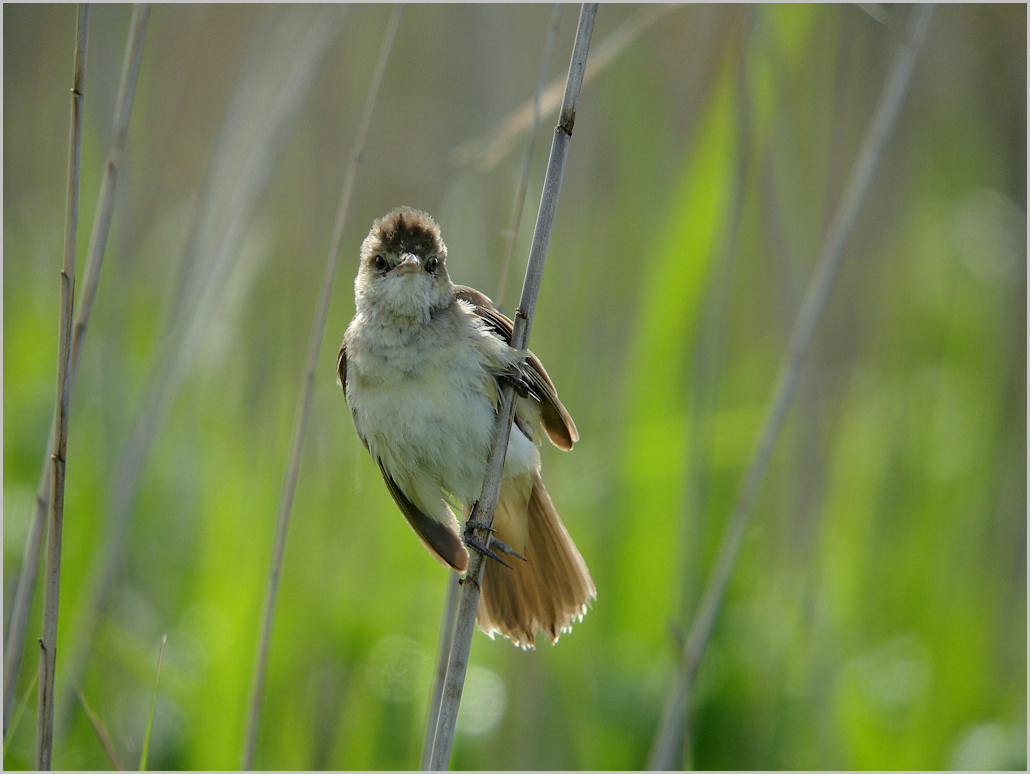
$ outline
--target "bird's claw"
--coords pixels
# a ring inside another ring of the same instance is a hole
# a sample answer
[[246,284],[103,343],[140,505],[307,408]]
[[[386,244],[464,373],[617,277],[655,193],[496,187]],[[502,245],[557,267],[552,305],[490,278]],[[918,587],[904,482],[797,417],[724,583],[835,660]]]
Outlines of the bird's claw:
[[465,545],[487,557],[495,560],[511,570],[511,566],[498,556],[496,553],[473,536],[467,534],[465,537]]
[[543,402],[542,398],[529,382],[525,379],[521,373],[517,372],[505,372],[500,375],[503,380],[513,386],[518,394],[525,399],[531,397],[539,402]]
[[[464,541],[467,546],[511,569],[510,565],[498,556],[491,548],[495,547],[500,551],[527,562],[526,558],[502,541],[494,537],[495,529],[485,523],[473,520],[470,514],[470,519],[466,521],[464,533]],[[474,529],[481,529],[491,533],[487,546],[474,536]]]
[[491,546],[496,546],[501,551],[507,554],[515,557],[523,561],[528,561],[525,557],[495,537],[491,541]]

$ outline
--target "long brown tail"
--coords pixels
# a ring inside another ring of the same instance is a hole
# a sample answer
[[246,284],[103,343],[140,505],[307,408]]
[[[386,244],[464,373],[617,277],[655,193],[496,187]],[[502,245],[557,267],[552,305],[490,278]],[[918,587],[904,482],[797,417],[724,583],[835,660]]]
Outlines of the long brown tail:
[[[499,633],[524,649],[533,648],[536,629],[544,631],[553,642],[586,614],[588,602],[596,597],[596,589],[583,559],[559,517],[545,488],[538,470],[533,470],[527,509],[525,495],[519,496],[519,487],[509,480],[504,481],[495,525],[499,539],[524,554],[526,562],[513,557],[510,569],[490,560],[484,566],[477,622],[489,636]],[[511,517],[515,511],[526,512],[526,524],[516,526]]]

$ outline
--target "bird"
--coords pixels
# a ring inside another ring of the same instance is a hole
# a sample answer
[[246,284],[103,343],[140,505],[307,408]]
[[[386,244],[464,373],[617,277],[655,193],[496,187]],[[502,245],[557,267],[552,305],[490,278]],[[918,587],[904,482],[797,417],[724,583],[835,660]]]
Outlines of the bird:
[[[539,358],[530,351],[519,352],[510,346],[513,324],[484,293],[452,282],[446,269],[447,249],[436,221],[426,211],[400,206],[377,219],[362,242],[355,286],[355,315],[346,329],[337,359],[337,376],[361,442],[379,467],[389,493],[423,544],[438,561],[460,574],[468,570],[468,547],[486,553],[476,623],[488,636],[501,635],[523,649],[533,648],[538,631],[554,642],[584,616],[597,593],[587,565],[560,518],[543,482],[538,445],[543,434],[558,448],[569,452],[580,435]],[[473,535],[471,519],[484,481],[503,384],[516,386],[516,406],[491,538],[485,546]],[[462,532],[455,512],[460,512],[467,528]],[[509,555],[507,562],[493,548]]]

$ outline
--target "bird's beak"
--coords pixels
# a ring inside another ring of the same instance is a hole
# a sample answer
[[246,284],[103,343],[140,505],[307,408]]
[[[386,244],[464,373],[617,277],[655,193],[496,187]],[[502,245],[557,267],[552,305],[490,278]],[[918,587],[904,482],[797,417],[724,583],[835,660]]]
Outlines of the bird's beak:
[[417,256],[411,253],[408,253],[401,256],[400,262],[394,267],[393,272],[400,274],[416,271],[422,268],[421,262]]

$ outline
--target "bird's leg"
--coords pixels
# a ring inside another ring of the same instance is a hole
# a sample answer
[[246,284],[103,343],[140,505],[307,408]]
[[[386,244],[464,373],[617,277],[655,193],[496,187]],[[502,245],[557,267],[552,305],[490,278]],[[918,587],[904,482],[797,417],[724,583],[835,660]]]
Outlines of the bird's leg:
[[[478,508],[478,500],[474,506],[465,524],[464,535],[465,545],[511,569],[511,566],[498,556],[491,548],[495,547],[502,552],[526,561],[525,557],[494,536],[497,531],[485,523],[475,520]],[[474,529],[482,529],[490,532],[490,537],[485,545],[474,536]]]
[[512,385],[520,396],[524,398],[532,398],[537,401],[542,403],[543,399],[528,381],[527,381],[519,370],[513,370],[500,373],[498,378]]

